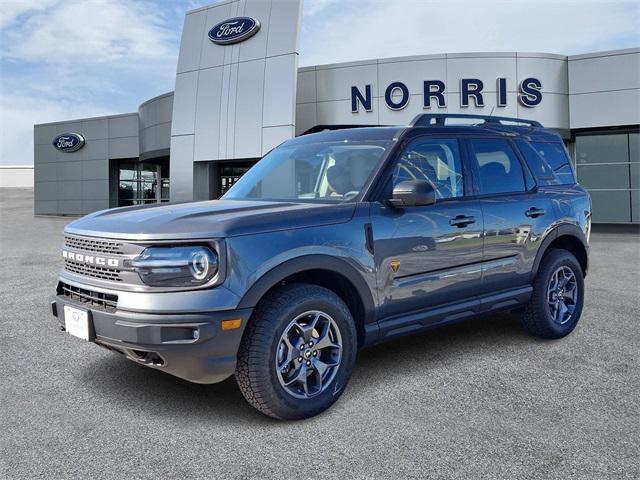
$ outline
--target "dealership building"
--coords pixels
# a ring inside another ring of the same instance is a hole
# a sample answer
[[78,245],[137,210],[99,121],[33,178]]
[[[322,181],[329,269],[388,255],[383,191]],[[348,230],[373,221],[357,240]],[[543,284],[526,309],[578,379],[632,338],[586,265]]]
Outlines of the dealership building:
[[569,56],[553,53],[508,52],[470,53],[448,53],[366,60],[298,68],[302,0],[229,0],[186,13],[176,73],[175,90],[143,102],[134,112],[86,119],[67,119],[34,126],[34,189],[36,214],[84,214],[106,208],[156,202],[217,199],[253,164],[276,145],[297,135],[343,126],[408,124],[418,113],[462,113],[505,116],[536,120],[562,134],[575,165],[579,182],[592,193],[595,221],[606,223],[640,223],[640,48]]

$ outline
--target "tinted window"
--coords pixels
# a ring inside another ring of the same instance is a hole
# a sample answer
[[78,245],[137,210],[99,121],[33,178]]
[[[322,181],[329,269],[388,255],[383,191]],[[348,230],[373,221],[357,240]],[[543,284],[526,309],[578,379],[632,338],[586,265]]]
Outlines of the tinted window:
[[547,185],[570,184],[575,183],[574,173],[564,147],[563,144],[535,142],[533,144],[523,140],[516,140],[516,144],[524,157],[529,167],[535,176],[539,185]]
[[414,141],[408,146],[395,166],[393,172],[393,187],[404,180],[420,180],[427,179],[433,184],[436,191],[436,199],[454,198],[463,196],[463,179],[458,140],[425,138]]
[[563,144],[559,143],[552,143],[532,142],[531,144],[538,154],[550,168],[552,173],[560,184],[571,184],[575,183],[574,174],[569,157]]
[[522,166],[510,145],[506,140],[498,139],[475,139],[471,141],[476,160],[478,165],[480,188],[481,194],[491,194],[515,192],[521,192],[526,190]]

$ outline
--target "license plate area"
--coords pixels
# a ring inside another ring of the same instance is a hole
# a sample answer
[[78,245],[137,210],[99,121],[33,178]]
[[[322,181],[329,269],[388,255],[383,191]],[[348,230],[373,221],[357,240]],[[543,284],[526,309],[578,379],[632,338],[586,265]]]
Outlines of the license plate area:
[[65,305],[64,310],[65,330],[70,334],[86,341],[90,341],[93,340],[93,332],[90,311],[85,310],[70,306]]

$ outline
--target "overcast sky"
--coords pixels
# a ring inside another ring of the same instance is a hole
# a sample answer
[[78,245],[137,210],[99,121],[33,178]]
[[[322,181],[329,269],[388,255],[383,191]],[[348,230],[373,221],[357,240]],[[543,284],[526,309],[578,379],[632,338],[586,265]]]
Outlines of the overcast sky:
[[[193,0],[0,0],[0,164],[31,164],[33,160],[33,124],[84,117],[135,111],[140,103],[156,95],[173,90],[180,36],[185,11],[214,2]],[[560,1],[515,0],[505,1],[355,0],[305,0],[303,17],[300,66],[384,57],[434,53],[481,51],[531,51],[571,54],[640,46],[640,0]]]

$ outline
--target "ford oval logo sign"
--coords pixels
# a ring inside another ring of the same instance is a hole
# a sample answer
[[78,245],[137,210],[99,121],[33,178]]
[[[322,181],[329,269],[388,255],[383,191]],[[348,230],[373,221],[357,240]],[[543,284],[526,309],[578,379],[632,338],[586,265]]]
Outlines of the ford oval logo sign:
[[235,17],[224,21],[216,25],[208,32],[208,36],[211,41],[217,44],[226,45],[237,43],[245,40],[256,34],[260,28],[260,22],[256,19],[249,17]]
[[83,136],[77,133],[66,133],[56,137],[52,142],[54,147],[60,151],[67,153],[76,151],[83,147],[85,143],[85,140]]

